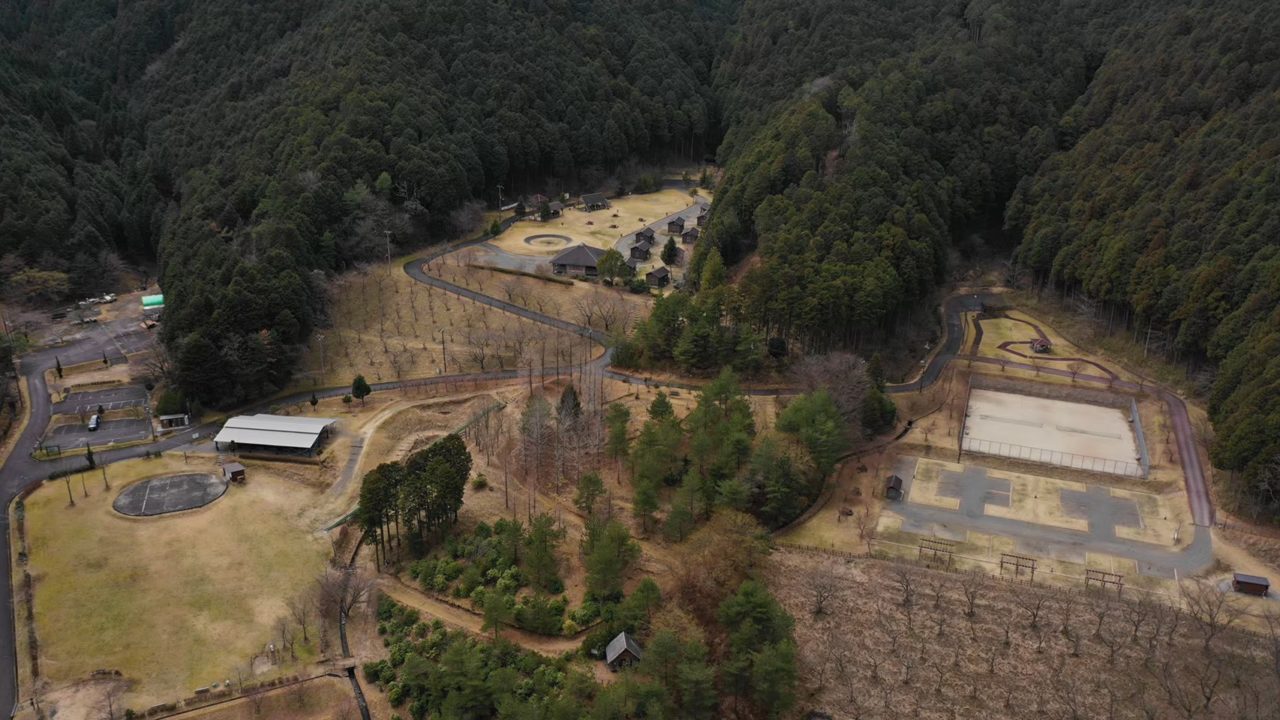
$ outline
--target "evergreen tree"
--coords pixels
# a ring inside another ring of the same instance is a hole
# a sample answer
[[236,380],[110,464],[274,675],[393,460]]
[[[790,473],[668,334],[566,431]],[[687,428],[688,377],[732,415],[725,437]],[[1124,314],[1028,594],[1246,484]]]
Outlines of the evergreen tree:
[[675,264],[679,251],[678,247],[673,237],[669,237],[664,245],[660,257],[663,263],[669,266]]
[[550,515],[542,514],[533,518],[524,542],[525,550],[523,561],[524,572],[530,583],[534,588],[547,593],[558,593],[564,589],[559,576],[559,564],[556,553],[558,545],[564,535],[564,531],[556,528],[554,519]]
[[590,473],[582,475],[577,483],[574,501],[575,506],[588,517],[593,516],[596,503],[605,493],[604,485],[599,475],[595,473]]
[[623,583],[627,574],[640,555],[640,547],[632,537],[626,527],[616,521],[611,520],[603,523],[591,523],[584,541],[584,558],[587,574],[587,591],[590,596],[599,599],[613,599],[621,596]]
[[372,391],[371,387],[365,379],[363,375],[357,375],[353,381],[351,389],[351,395],[355,398],[361,401],[362,405],[364,404],[364,398],[369,395]]

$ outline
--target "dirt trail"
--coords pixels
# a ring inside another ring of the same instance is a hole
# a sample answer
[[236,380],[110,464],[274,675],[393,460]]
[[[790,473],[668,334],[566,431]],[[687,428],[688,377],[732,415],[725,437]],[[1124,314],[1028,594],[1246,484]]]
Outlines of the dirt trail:
[[[377,584],[379,589],[397,602],[420,611],[456,629],[460,629],[475,635],[486,636],[490,633],[483,629],[482,616],[439,600],[412,587],[397,578],[379,577]],[[539,635],[515,628],[508,627],[501,632],[502,637],[525,648],[547,656],[554,657],[579,649],[586,632],[568,637],[552,637]]]

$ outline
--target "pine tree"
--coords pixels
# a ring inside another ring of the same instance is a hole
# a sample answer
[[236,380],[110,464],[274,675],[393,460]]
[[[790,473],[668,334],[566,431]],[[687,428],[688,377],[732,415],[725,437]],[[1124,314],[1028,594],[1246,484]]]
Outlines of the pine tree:
[[357,375],[352,384],[351,395],[355,398],[361,401],[362,405],[364,404],[364,398],[370,394],[372,390],[370,386],[363,375]]

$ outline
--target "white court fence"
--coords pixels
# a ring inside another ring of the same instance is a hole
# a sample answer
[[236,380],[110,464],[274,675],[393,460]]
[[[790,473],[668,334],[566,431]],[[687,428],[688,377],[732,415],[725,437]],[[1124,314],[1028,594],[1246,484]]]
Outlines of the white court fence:
[[1014,444],[968,437],[963,437],[962,450],[970,452],[1050,464],[1088,471],[1142,478],[1146,476],[1142,465],[1134,462],[1101,458],[1041,448],[1034,448]]

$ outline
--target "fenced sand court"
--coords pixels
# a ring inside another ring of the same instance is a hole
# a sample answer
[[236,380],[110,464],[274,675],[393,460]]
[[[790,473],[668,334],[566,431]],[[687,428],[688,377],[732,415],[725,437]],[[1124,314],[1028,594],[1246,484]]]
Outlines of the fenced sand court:
[[970,397],[965,428],[964,447],[970,451],[1014,457],[1032,461],[1096,471],[1142,476],[1141,460],[1133,428],[1125,412],[1116,408],[974,388]]

